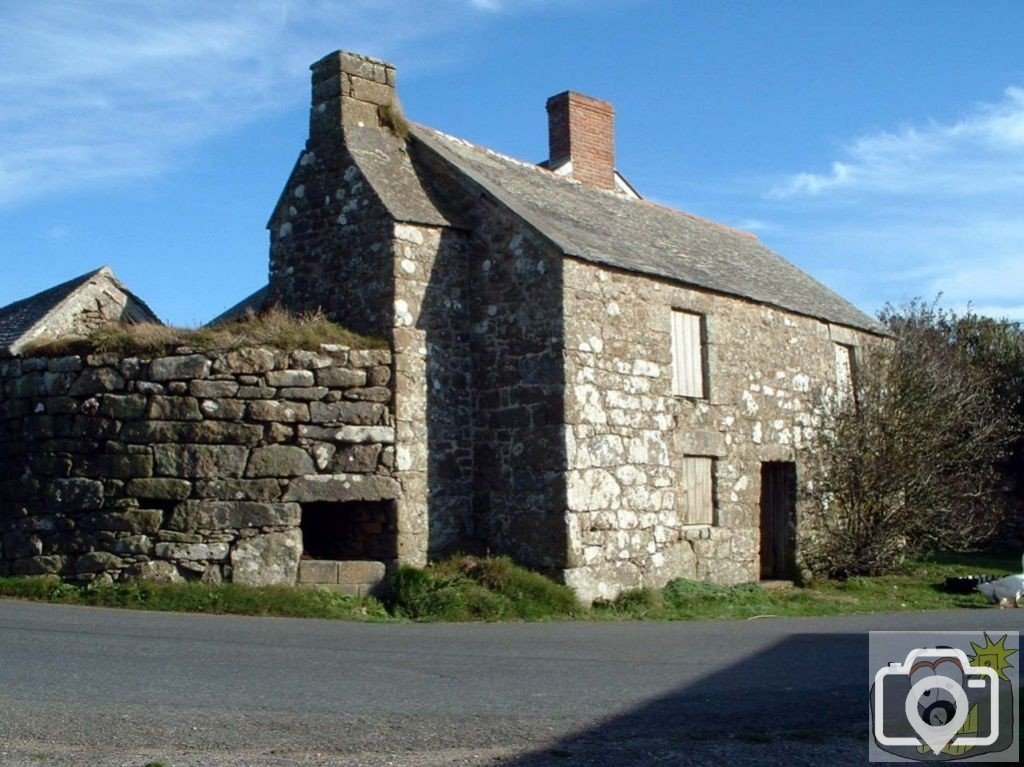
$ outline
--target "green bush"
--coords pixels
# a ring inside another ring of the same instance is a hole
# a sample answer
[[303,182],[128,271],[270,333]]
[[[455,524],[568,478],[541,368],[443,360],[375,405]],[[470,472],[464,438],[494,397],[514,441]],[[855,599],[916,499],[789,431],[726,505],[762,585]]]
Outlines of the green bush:
[[413,619],[458,621],[495,620],[513,618],[532,620],[570,616],[579,611],[580,606],[571,590],[541,575],[518,566],[507,557],[485,558],[454,556],[422,568],[400,567],[393,580],[393,608],[396,613]]

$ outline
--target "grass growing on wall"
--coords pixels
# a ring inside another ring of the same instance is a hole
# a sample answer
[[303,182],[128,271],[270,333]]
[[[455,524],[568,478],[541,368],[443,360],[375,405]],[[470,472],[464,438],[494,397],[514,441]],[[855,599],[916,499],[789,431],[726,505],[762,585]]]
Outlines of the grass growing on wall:
[[92,331],[88,336],[36,341],[22,352],[23,356],[58,356],[104,352],[126,355],[157,356],[171,353],[182,346],[204,351],[233,349],[255,346],[266,346],[287,350],[317,350],[321,344],[337,344],[361,349],[386,347],[386,342],[381,339],[360,335],[331,321],[321,311],[295,315],[275,306],[263,313],[210,327],[188,329],[156,324],[112,325]]
[[72,586],[53,577],[0,578],[0,596],[68,604],[184,612],[360,620],[470,621],[543,620],[679,620],[830,615],[953,608],[992,609],[980,594],[953,595],[940,588],[946,577],[982,573],[998,575],[1020,571],[1019,552],[991,555],[942,555],[928,561],[910,563],[897,575],[817,582],[807,587],[781,590],[763,589],[757,584],[722,586],[678,579],[659,589],[637,589],[624,592],[616,600],[583,608],[569,589],[504,557],[455,556],[422,568],[401,567],[392,581],[392,593],[384,603],[375,599],[349,597],[332,591],[281,586],[258,588],[227,584],[213,586],[197,583],[161,584],[138,581],[93,587]]

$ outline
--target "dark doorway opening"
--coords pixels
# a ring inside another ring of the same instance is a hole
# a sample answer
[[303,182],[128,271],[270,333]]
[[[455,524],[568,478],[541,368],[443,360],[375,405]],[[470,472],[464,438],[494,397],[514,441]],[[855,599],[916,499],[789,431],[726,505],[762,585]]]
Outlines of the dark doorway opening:
[[397,558],[397,534],[396,505],[394,501],[323,502],[302,504],[301,523],[303,538],[304,557],[313,559],[334,560],[359,560],[390,561]]
[[796,490],[797,486],[796,465],[792,462],[764,462],[761,468],[760,533],[761,537],[760,552],[760,576],[762,580],[792,580],[795,576]]

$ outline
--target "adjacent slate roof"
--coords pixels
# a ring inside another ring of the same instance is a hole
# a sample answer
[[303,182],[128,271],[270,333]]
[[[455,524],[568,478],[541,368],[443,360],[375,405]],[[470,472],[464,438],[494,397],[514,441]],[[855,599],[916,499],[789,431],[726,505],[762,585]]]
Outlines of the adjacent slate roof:
[[269,297],[269,285],[265,285],[206,323],[207,327],[242,319],[251,313],[258,313],[266,308],[267,301]]
[[412,126],[412,136],[525,220],[568,255],[606,265],[672,279],[687,284],[756,301],[812,317],[885,335],[884,327],[849,302],[759,242],[755,236],[642,200],[631,200],[560,177],[534,165],[522,162],[416,124]]
[[126,289],[114,276],[110,268],[105,266],[0,308],[0,354],[10,354],[20,340],[30,333],[30,331],[58,310],[79,290],[89,284],[95,277],[107,277],[148,315],[147,321],[159,322],[156,316],[143,301]]

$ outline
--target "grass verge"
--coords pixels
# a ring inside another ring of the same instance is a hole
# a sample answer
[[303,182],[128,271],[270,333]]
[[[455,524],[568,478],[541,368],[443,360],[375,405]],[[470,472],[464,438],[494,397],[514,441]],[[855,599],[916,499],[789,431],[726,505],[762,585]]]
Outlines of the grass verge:
[[276,307],[264,312],[214,326],[191,329],[154,324],[110,325],[95,330],[85,336],[36,341],[23,351],[24,356],[61,356],[99,352],[126,355],[156,356],[171,353],[182,346],[206,351],[234,349],[253,346],[267,346],[287,350],[317,350],[321,344],[335,344],[364,349],[385,347],[386,343],[381,339],[360,335],[332,322],[321,311],[295,315]]
[[267,587],[253,587],[227,583],[215,586],[196,583],[175,583],[171,584],[137,581],[90,587],[83,587],[65,583],[54,577],[15,577],[0,579],[0,596],[56,603],[159,611],[355,620],[386,620],[389,616],[383,605],[375,599],[351,597],[332,591],[281,586]]
[[757,584],[722,586],[678,579],[659,589],[630,589],[613,601],[582,608],[570,589],[516,565],[506,557],[455,556],[421,568],[402,567],[395,575],[389,599],[356,598],[325,590],[272,587],[255,588],[231,584],[213,586],[197,583],[161,584],[138,581],[93,587],[73,586],[52,577],[0,578],[0,596],[71,604],[182,612],[360,620],[475,621],[488,620],[679,620],[829,615],[915,610],[989,607],[981,594],[949,594],[941,587],[947,577],[980,573],[1000,574],[1020,571],[1019,553],[1002,554],[969,555],[949,554],[908,564],[901,573],[888,576],[823,582],[789,589],[763,589]]

